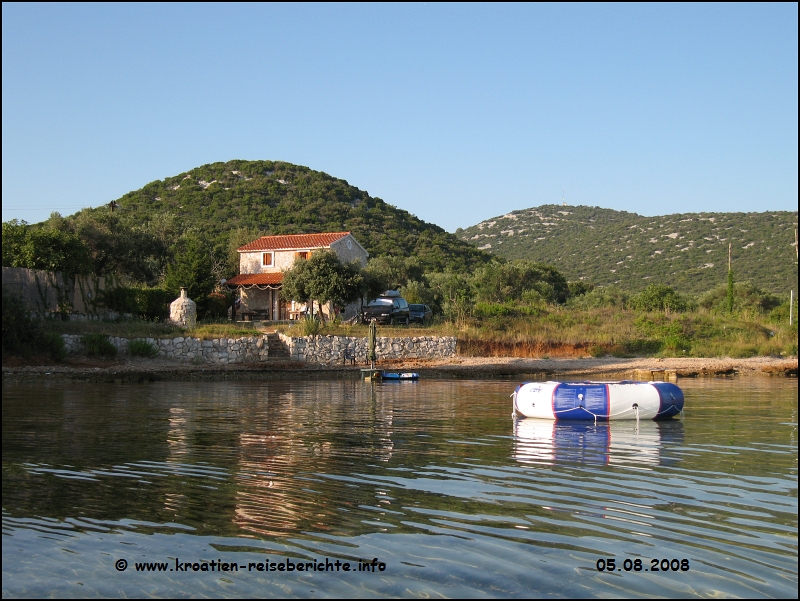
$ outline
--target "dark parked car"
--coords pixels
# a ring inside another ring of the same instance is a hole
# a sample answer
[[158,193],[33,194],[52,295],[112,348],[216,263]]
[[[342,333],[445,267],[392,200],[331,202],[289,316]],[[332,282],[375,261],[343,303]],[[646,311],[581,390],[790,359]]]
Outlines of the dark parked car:
[[382,296],[372,301],[365,307],[363,315],[364,323],[368,323],[374,318],[377,323],[393,325],[397,323],[408,325],[410,320],[409,313],[409,305],[403,298],[398,296]]
[[409,318],[412,323],[419,323],[423,325],[430,322],[432,319],[432,311],[429,306],[422,304],[409,304]]

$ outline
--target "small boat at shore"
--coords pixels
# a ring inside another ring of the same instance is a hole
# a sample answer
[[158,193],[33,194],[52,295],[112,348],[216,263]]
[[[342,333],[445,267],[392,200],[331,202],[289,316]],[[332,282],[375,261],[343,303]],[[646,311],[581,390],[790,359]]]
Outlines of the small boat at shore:
[[384,380],[408,381],[419,380],[419,374],[414,372],[405,372],[401,373],[389,372],[381,372],[380,377]]
[[513,394],[513,415],[554,420],[591,420],[598,421],[644,419],[660,419],[672,417],[680,413],[684,405],[684,394],[677,385],[667,382],[656,381],[652,382],[621,381],[607,382],[586,381],[581,382],[529,382],[518,385]]

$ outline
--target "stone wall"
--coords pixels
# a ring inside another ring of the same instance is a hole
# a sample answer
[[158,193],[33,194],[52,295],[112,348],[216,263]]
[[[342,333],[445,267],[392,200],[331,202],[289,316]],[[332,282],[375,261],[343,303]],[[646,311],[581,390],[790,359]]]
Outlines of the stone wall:
[[[288,348],[292,360],[320,363],[328,363],[342,361],[344,350],[349,348],[355,351],[357,363],[366,363],[367,347],[367,339],[362,337],[324,336],[293,337],[279,334],[280,338]],[[424,337],[378,337],[376,345],[377,360],[387,359],[442,358],[455,356],[457,339],[453,337],[441,337],[428,336]]]
[[[268,347],[266,335],[206,340],[189,337],[179,337],[163,339],[147,338],[141,338],[158,349],[158,356],[181,361],[194,361],[200,363],[215,363],[219,364],[253,362],[264,361],[268,359]],[[62,335],[67,353],[76,353],[85,352],[80,335]],[[109,341],[117,348],[119,354],[127,354],[129,339],[117,337],[109,337]]]
[[67,276],[62,273],[20,268],[2,267],[2,283],[3,287],[19,295],[29,310],[33,311],[35,315],[48,315],[60,312],[70,315],[70,319],[77,318],[92,319],[100,315],[113,317],[107,308],[100,306],[97,301],[99,292],[107,289],[126,285],[126,280],[86,275]]
[[[269,357],[267,334],[234,338],[222,338],[209,340],[187,337],[179,337],[163,339],[147,338],[142,339],[158,348],[158,356],[175,360],[222,364],[266,361]],[[295,337],[279,334],[280,339],[288,348],[291,360],[318,363],[333,363],[342,362],[345,349],[349,348],[355,351],[357,363],[366,363],[367,339],[360,337],[322,336]],[[392,359],[431,358],[442,358],[455,356],[457,339],[453,337],[381,337],[377,338],[376,351],[378,360]],[[85,352],[81,336],[63,334],[67,353],[80,353]],[[109,337],[109,341],[117,348],[119,355],[128,354],[128,338]]]

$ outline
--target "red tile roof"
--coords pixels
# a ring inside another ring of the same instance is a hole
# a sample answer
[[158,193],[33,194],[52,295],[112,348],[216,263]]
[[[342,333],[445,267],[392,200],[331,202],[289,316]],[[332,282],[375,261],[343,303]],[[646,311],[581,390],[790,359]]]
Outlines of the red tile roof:
[[333,233],[304,234],[290,235],[264,236],[237,249],[240,252],[268,250],[284,250],[303,249],[322,248],[330,246],[332,243],[351,233],[349,232],[337,232]]
[[269,273],[251,274],[241,274],[227,280],[225,284],[226,286],[237,285],[274,285],[282,283],[284,274],[281,272],[267,272]]

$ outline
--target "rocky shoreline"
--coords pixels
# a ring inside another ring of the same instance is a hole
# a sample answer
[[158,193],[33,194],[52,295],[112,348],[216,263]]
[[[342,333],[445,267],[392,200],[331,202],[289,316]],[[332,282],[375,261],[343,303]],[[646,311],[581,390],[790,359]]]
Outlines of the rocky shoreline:
[[[797,377],[798,357],[706,358],[559,358],[539,359],[500,357],[455,357],[445,359],[380,361],[375,367],[390,370],[416,371],[423,377],[477,379],[529,377],[533,379],[550,378],[557,379],[583,376],[606,379],[635,379],[637,371],[668,371],[678,378],[712,376],[768,376]],[[94,382],[137,382],[170,380],[293,379],[360,378],[362,365],[323,364],[272,360],[259,363],[219,365],[196,364],[165,359],[128,358],[113,360],[72,357],[63,362],[55,362],[44,359],[26,359],[3,357],[3,383],[38,382],[52,380],[64,380]]]

